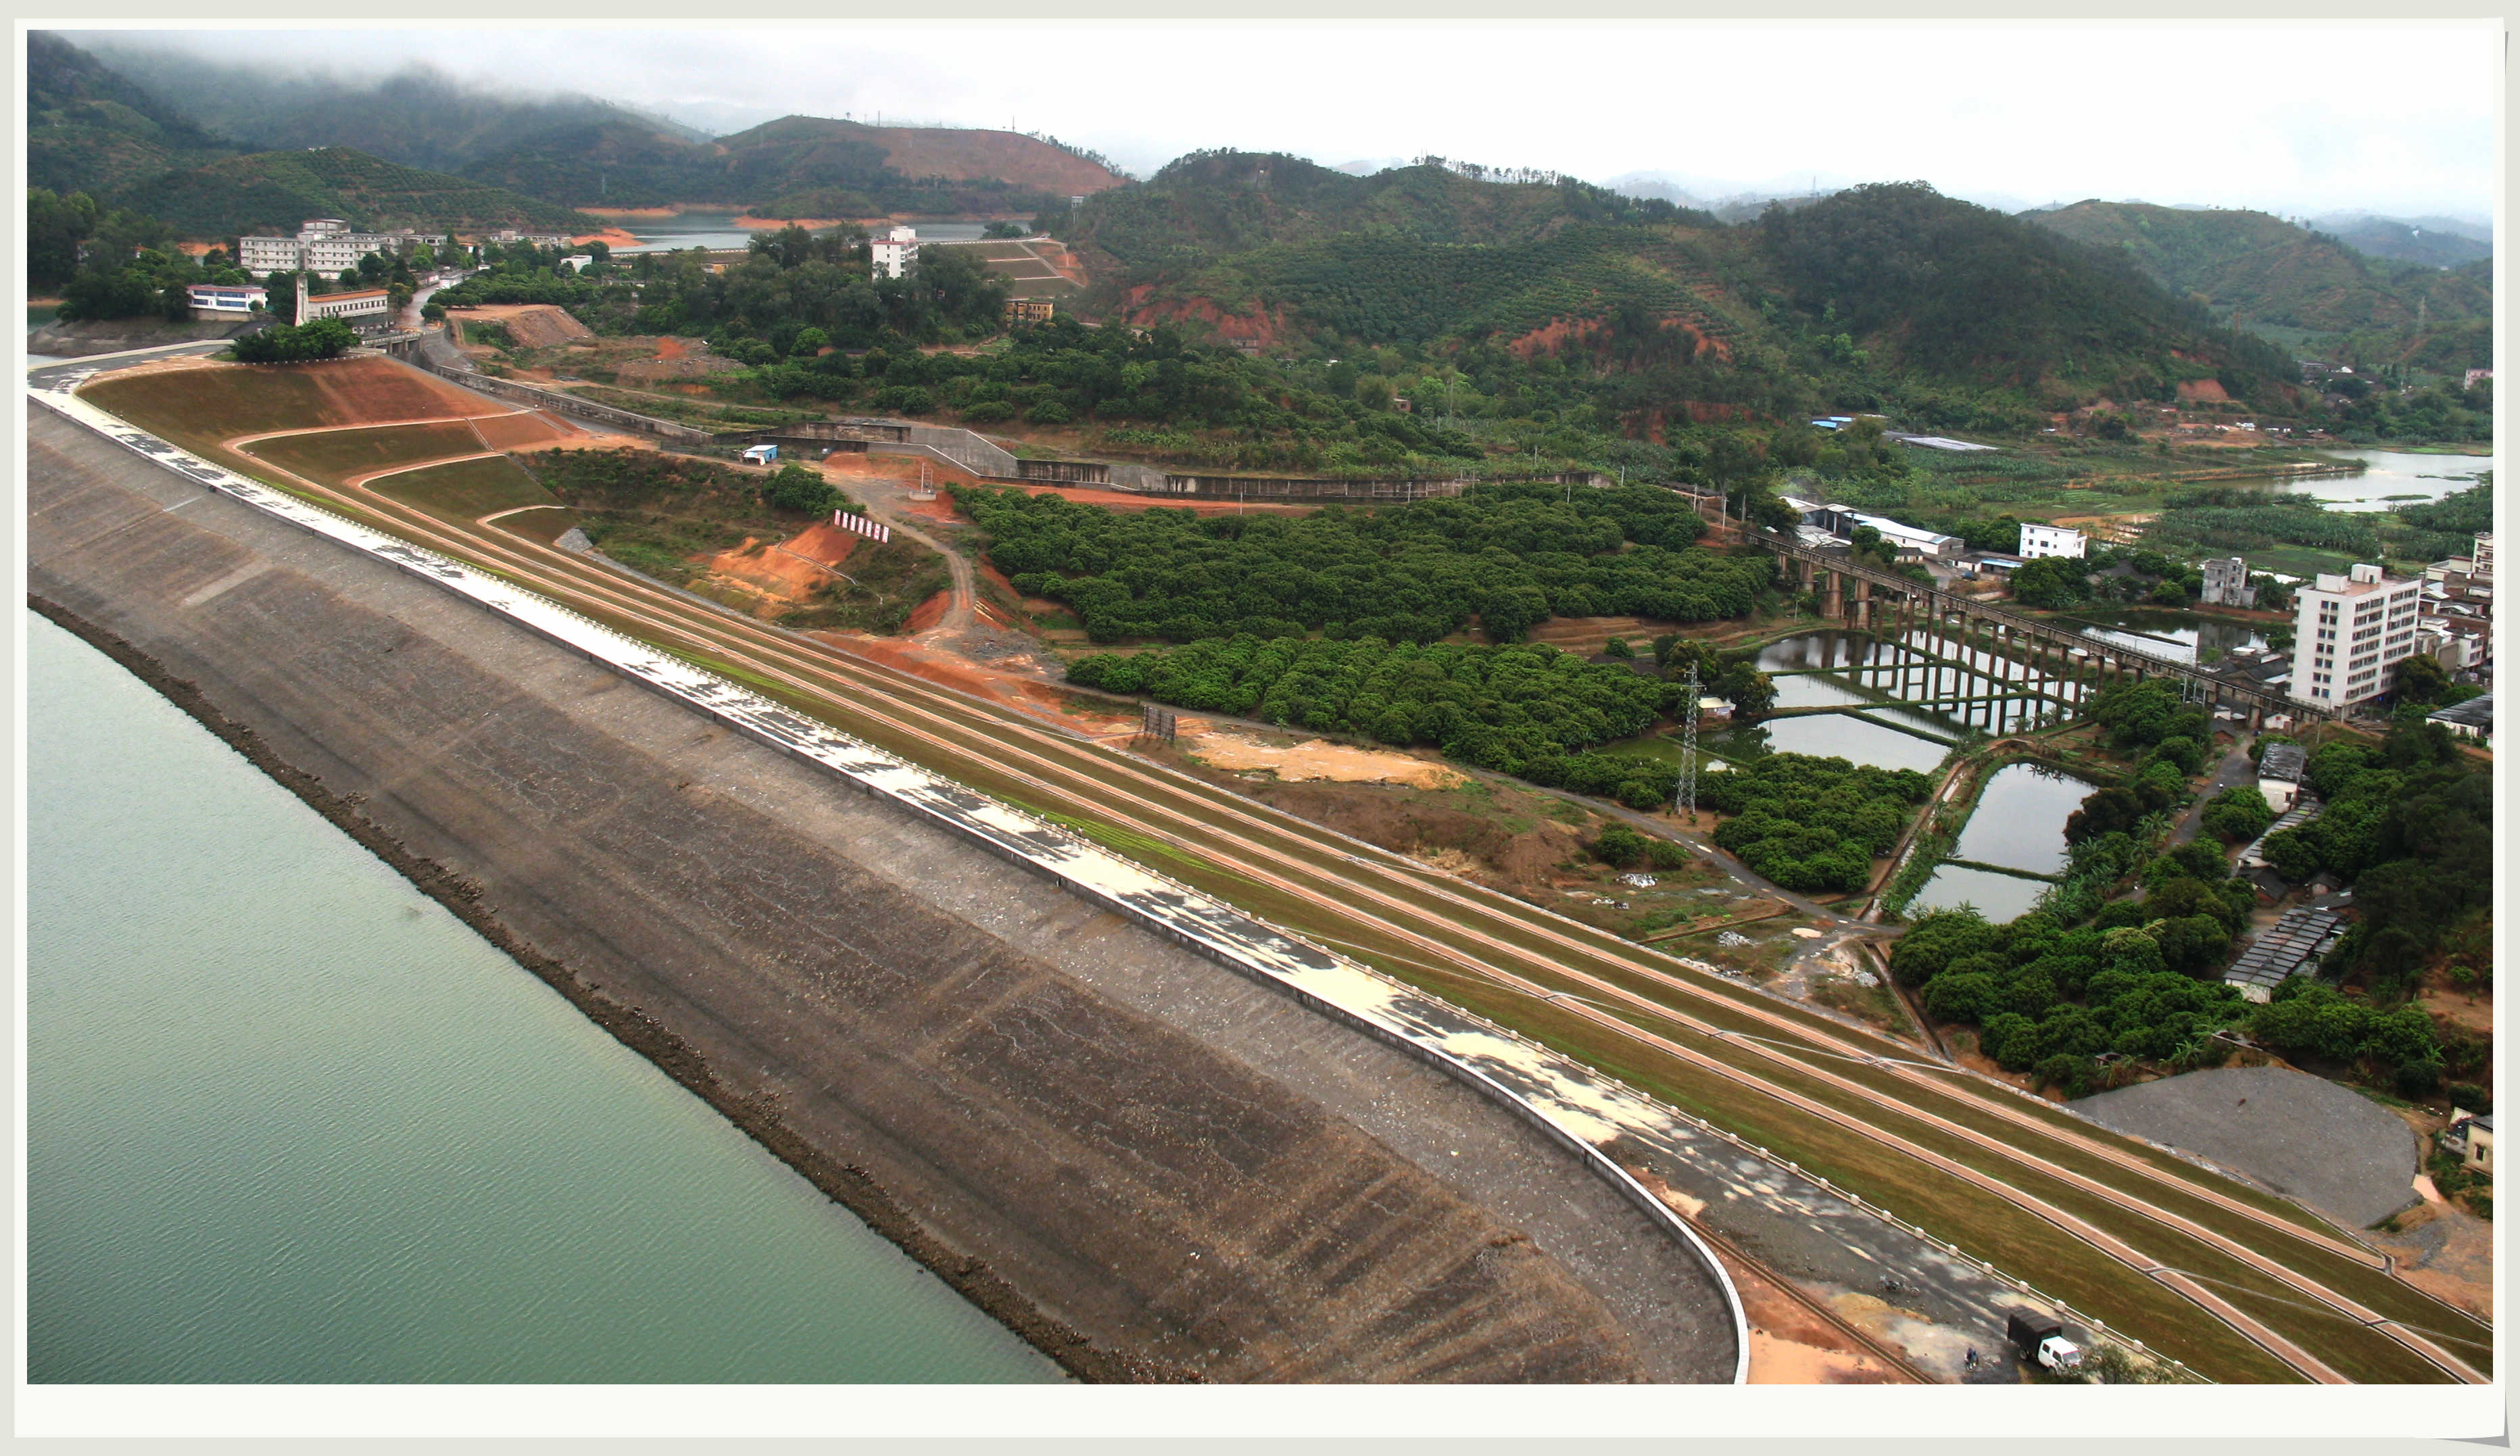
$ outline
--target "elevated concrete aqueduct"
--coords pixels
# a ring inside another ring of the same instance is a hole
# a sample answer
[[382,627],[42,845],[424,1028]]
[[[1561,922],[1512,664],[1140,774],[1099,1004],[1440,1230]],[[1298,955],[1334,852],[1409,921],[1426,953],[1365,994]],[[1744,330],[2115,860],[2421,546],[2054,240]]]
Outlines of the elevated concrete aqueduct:
[[2112,681],[2138,681],[2150,677],[2176,678],[2190,701],[2247,709],[2251,728],[2262,727],[2267,712],[2287,713],[2298,719],[2332,717],[2330,710],[2296,702],[2281,692],[2230,680],[2189,663],[2177,661],[1951,592],[1853,559],[1849,549],[1809,547],[1785,533],[1751,525],[1743,530],[1746,542],[1775,552],[1780,567],[1793,572],[1802,591],[1820,593],[1822,616],[1842,617],[1849,626],[1865,629],[1892,628],[1902,633],[1921,627],[1946,635],[1957,635],[1979,650],[2024,662],[2051,681],[2080,683],[2087,692]]

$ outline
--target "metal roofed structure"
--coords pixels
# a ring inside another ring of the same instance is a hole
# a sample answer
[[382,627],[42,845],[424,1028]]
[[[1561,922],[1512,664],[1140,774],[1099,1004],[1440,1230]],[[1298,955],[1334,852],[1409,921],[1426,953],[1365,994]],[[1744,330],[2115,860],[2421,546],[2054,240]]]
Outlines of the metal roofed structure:
[[2270,999],[2272,990],[2284,980],[2316,968],[2317,962],[2342,938],[2348,924],[2331,909],[2304,905],[2286,913],[2275,925],[2257,936],[2226,972],[2224,980],[2238,987],[2247,1000],[2262,1003]]
[[2440,709],[2428,715],[2427,721],[2442,724],[2457,735],[2482,740],[2491,746],[2493,735],[2493,694],[2489,692],[2477,697]]
[[2270,836],[2305,825],[2317,818],[2323,809],[2322,800],[2303,792],[2295,797],[2290,806],[2262,833],[2239,852],[2235,862],[2237,868],[2243,871],[2270,867],[2264,856],[2264,844]]

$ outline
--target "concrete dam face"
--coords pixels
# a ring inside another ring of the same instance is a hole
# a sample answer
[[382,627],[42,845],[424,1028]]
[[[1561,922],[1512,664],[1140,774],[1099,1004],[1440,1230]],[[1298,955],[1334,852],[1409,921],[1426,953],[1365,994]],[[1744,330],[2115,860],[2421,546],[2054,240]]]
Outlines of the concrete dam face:
[[1734,1380],[1740,1354],[1732,1297],[1720,1274],[1568,1148],[1439,1069],[1120,917],[428,582],[217,494],[39,408],[29,410],[29,573],[37,607],[113,652],[784,1159],[1080,1376],[1108,1380],[1701,1382]]

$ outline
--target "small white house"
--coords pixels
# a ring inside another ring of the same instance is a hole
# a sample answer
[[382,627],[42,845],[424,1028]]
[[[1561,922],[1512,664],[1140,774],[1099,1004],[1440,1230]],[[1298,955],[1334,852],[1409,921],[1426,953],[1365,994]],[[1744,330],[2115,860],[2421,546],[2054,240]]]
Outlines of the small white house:
[[2043,524],[2025,523],[2020,528],[2020,556],[2025,560],[2050,557],[2059,558],[2084,559],[2087,553],[2087,536],[2079,530]]
[[746,463],[766,466],[777,462],[780,447],[774,443],[765,443],[748,447],[742,452],[742,459]]
[[574,272],[581,272],[595,260],[591,254],[575,254],[560,259],[560,265],[568,267]]
[[2493,1172],[2493,1120],[2491,1115],[2477,1115],[2453,1108],[2450,1124],[2440,1138],[2445,1149],[2461,1156],[2462,1166],[2468,1170],[2491,1176]]
[[2291,809],[2301,793],[2307,755],[2306,750],[2297,745],[2283,744],[2267,747],[2261,757],[2258,774],[2258,787],[2270,807],[2279,815]]
[[187,287],[188,304],[196,319],[244,319],[256,309],[266,307],[267,290],[260,285],[243,286],[197,284]]

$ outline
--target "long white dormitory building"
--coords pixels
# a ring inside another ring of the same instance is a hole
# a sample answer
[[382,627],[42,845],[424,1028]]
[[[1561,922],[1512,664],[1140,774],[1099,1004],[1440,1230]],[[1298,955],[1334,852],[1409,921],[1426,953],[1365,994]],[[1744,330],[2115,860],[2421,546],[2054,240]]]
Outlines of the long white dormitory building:
[[2422,582],[2420,578],[2389,578],[2377,565],[2357,564],[2346,576],[2323,573],[2296,591],[2296,635],[2289,692],[2295,700],[2326,707],[2340,707],[2378,697],[2393,687],[2393,665],[2414,653]]
[[391,322],[390,292],[381,288],[310,296],[302,272],[296,280],[296,322],[302,325],[321,318],[337,319],[364,332]]
[[263,277],[274,271],[310,271],[329,279],[357,267],[361,259],[370,253],[397,251],[406,245],[444,246],[446,235],[402,232],[382,234],[355,233],[341,219],[306,219],[295,237],[243,236],[238,239],[240,266],[251,276]]

